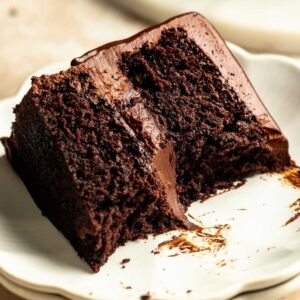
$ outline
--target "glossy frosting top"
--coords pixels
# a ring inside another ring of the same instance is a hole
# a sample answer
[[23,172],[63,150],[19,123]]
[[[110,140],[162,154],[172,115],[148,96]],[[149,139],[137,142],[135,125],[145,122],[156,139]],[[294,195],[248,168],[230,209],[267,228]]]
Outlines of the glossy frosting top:
[[261,123],[266,128],[275,133],[280,133],[279,127],[271,116],[258,96],[243,70],[230,51],[223,40],[211,24],[202,15],[193,12],[181,15],[168,20],[165,22],[147,29],[129,38],[104,45],[88,52],[79,58],[75,58],[72,62],[72,66],[81,65],[86,65],[91,68],[102,77],[99,81],[99,87],[105,95],[115,99],[128,99],[136,93],[127,79],[118,68],[118,62],[121,54],[128,51],[133,52],[139,49],[145,43],[155,44],[159,39],[162,31],[169,28],[181,28],[185,29],[188,35],[216,65],[223,77],[236,92],[239,97],[246,103],[248,107]]

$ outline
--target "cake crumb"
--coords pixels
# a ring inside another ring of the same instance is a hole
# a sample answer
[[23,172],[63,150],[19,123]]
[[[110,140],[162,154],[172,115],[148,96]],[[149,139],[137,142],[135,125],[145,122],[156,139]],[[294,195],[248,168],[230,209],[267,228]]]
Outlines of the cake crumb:
[[141,295],[140,298],[142,300],[149,300],[150,298],[151,297],[149,292],[148,291],[145,295]]
[[189,289],[189,290],[186,291],[186,293],[191,293],[193,291]]
[[126,286],[125,289],[132,289],[132,287],[130,286]]
[[121,262],[120,264],[122,265],[126,264],[130,262],[130,258],[124,258]]
[[273,246],[271,246],[267,248],[267,252],[268,251],[272,249],[275,249],[277,247]]

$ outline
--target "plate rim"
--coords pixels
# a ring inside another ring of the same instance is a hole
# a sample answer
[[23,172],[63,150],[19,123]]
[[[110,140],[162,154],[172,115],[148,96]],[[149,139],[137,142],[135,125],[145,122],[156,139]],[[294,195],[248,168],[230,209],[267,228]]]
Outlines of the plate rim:
[[[265,276],[256,280],[248,281],[241,282],[230,286],[230,288],[223,289],[222,292],[215,296],[204,299],[206,300],[213,300],[230,299],[235,297],[243,293],[248,292],[258,291],[262,289],[270,288],[277,285],[285,282],[300,274],[300,257],[297,262],[284,269],[273,274],[267,277]],[[50,285],[35,284],[18,277],[6,272],[0,266],[0,284],[1,282],[1,276],[5,277],[8,280],[24,289],[28,289],[38,293],[56,294],[60,296],[65,297],[68,299],[81,300],[85,300],[96,299],[91,296],[86,296],[71,292],[63,288]],[[99,300],[104,299],[104,298],[96,298]],[[106,297],[105,300],[111,299]],[[155,299],[163,299],[159,298],[155,297]],[[173,299],[179,299],[178,297]],[[200,300],[204,298],[199,298]]]
[[[291,278],[300,273],[300,256],[299,260],[284,269],[272,274],[253,280],[248,280],[231,285],[227,288],[223,289],[216,297],[210,299],[221,299],[234,297],[245,292],[252,291],[264,288],[271,287]],[[84,295],[79,293],[74,293],[65,288],[49,285],[40,284],[34,280],[26,279],[16,276],[10,272],[5,270],[1,265],[0,268],[0,275],[25,288],[28,288],[34,291],[61,295],[73,299],[93,299],[93,297]],[[285,64],[298,70],[300,77],[300,61],[286,56],[275,54],[263,54],[251,53],[233,43],[227,42],[228,46],[235,56],[239,57],[246,61],[250,61],[256,63],[267,60]],[[55,70],[62,69],[71,64],[61,61],[48,65],[28,76],[20,87],[15,95],[0,100],[0,107],[5,103],[12,101],[19,101],[24,95],[27,92],[31,77],[46,73],[51,73]]]
[[2,274],[0,274],[0,285],[1,285],[6,289],[12,293],[18,296],[22,297],[26,297],[27,299],[36,300],[66,300],[63,296],[55,294],[45,293],[38,291],[38,290],[26,288],[26,287],[13,281]]

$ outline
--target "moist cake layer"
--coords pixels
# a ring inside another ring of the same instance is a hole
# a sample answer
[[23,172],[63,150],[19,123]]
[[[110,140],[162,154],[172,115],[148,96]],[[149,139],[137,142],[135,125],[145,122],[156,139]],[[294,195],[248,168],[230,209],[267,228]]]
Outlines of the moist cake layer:
[[152,45],[146,42],[136,53],[127,52],[122,55],[121,68],[139,92],[146,108],[150,111],[160,125],[166,128],[168,138],[174,143],[177,160],[177,188],[180,194],[181,201],[186,205],[197,199],[203,199],[214,193],[217,188],[229,188],[235,181],[243,179],[250,174],[275,170],[282,164],[273,153],[272,147],[268,144],[269,132],[260,124],[255,116],[224,78],[216,66],[188,35],[184,29],[179,27],[162,31],[161,36],[157,44]]
[[[183,208],[177,202],[177,194],[170,189],[169,184],[172,183],[175,192],[175,175],[173,180],[168,173],[173,170],[171,158],[175,161],[172,143],[167,144],[163,136],[163,132],[157,128],[151,118],[141,113],[139,103],[123,110],[123,117],[117,108],[98,96],[92,79],[83,67],[77,67],[63,73],[33,79],[32,88],[15,110],[17,118],[14,124],[12,138],[5,141],[6,149],[15,168],[20,174],[40,209],[66,236],[77,250],[81,256],[85,258],[96,272],[117,246],[128,240],[146,237],[147,233],[158,233],[178,227],[184,227],[189,224],[183,214]],[[143,129],[144,126],[151,126],[151,130],[157,130],[156,140],[148,137]]]

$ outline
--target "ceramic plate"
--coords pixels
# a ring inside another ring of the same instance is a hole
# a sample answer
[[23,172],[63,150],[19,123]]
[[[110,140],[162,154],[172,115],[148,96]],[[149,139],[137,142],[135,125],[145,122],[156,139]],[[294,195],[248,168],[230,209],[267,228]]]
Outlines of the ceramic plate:
[[63,297],[55,294],[46,293],[35,291],[36,290],[26,288],[14,282],[2,275],[0,275],[0,284],[2,284],[6,289],[19,296],[26,299],[35,300],[65,300],[67,299]]
[[[282,299],[288,295],[293,294],[294,292],[299,290],[300,282],[300,274],[290,280],[274,287],[268,288],[262,290],[251,292],[246,292],[231,299],[234,300],[260,300],[262,299],[267,300]],[[40,292],[34,289],[30,289],[23,286],[9,279],[2,275],[0,275],[0,282],[6,289],[19,296],[26,299],[35,300],[68,300],[64,297],[56,294]]]
[[[183,249],[176,248],[171,250],[160,244],[179,236],[181,232],[173,232],[144,240],[128,243],[123,247],[119,247],[97,274],[93,274],[85,263],[79,259],[69,244],[46,218],[42,217],[19,178],[11,169],[5,158],[3,148],[0,149],[0,271],[5,278],[25,288],[37,291],[63,295],[72,299],[138,299],[143,295],[149,295],[155,299],[220,299],[229,298],[242,292],[271,286],[288,279],[300,272],[300,222],[296,220],[285,226],[283,225],[295,215],[296,206],[290,207],[300,196],[300,191],[283,180],[282,175],[266,175],[249,178],[246,184],[237,189],[212,198],[204,203],[194,203],[188,212],[194,219],[201,221],[205,231],[200,237],[189,234],[187,238],[200,250],[193,253],[181,253]],[[246,71],[260,95],[290,141],[290,150],[294,159],[300,164],[299,116],[300,106],[300,64],[290,59],[278,56],[252,55],[231,44],[230,47]],[[0,102],[0,137],[10,134],[10,124],[13,119],[12,107],[19,102],[30,84],[28,80],[15,97]],[[59,64],[43,70],[39,73],[50,73],[65,68],[67,64]],[[131,260],[124,265],[120,264],[125,257]]]
[[179,14],[191,11],[197,11],[203,14],[213,23],[224,38],[241,46],[262,51],[296,53],[300,54],[300,17],[299,19],[300,3],[298,0],[263,0],[265,1],[257,0],[246,1],[234,0],[174,0],[170,1],[152,0],[113,0],[117,3],[129,10],[154,22],[160,22],[166,19]]

